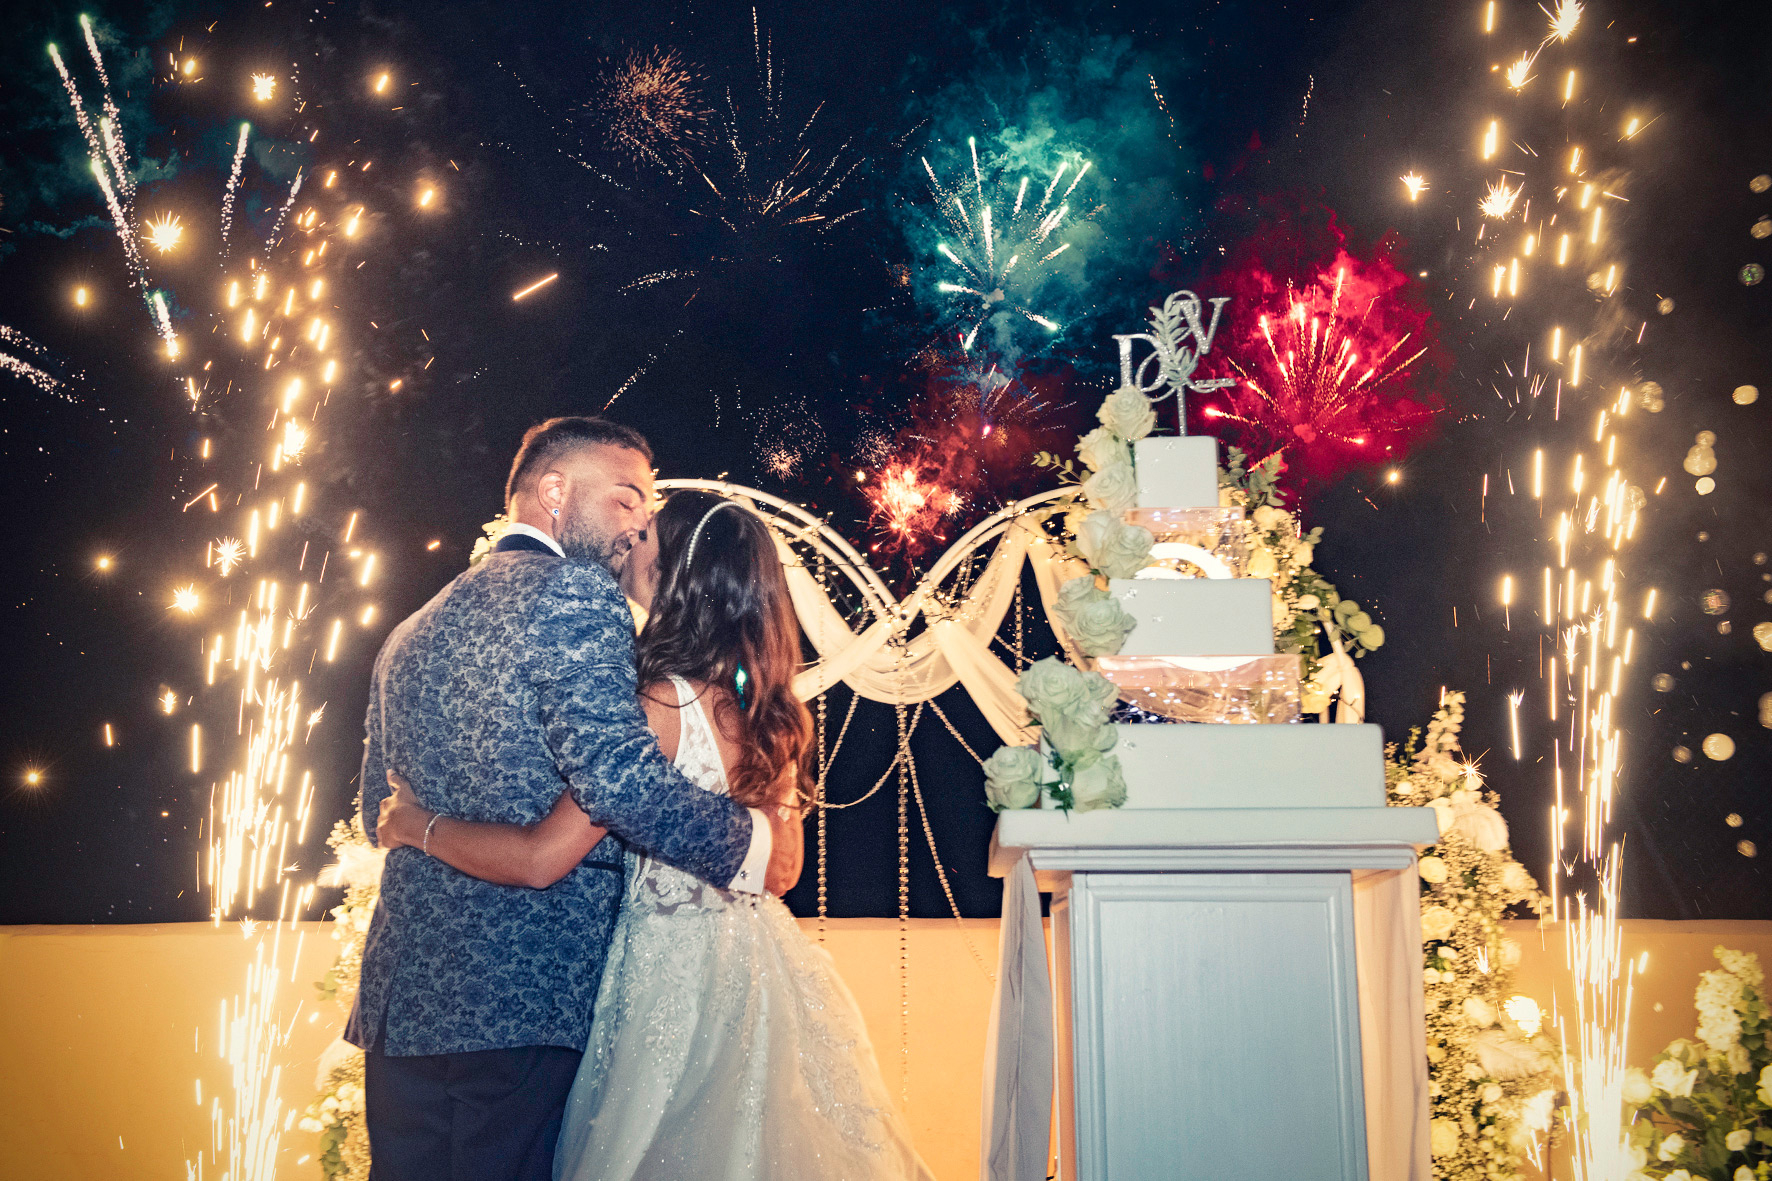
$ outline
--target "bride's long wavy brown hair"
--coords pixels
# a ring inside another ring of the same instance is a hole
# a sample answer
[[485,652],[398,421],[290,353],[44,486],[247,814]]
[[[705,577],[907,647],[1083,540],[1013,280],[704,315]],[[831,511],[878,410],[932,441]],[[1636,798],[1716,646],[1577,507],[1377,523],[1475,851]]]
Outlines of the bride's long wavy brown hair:
[[[737,505],[707,515],[723,499],[709,492],[682,490],[670,496],[653,519],[658,538],[659,579],[651,611],[637,642],[637,673],[644,693],[673,675],[726,690],[715,697],[715,717],[727,734],[736,735],[740,758],[730,777],[731,798],[749,807],[772,802],[772,790],[785,767],[798,767],[800,791],[810,795],[811,716],[794,693],[791,683],[801,663],[799,631],[781,561],[767,526],[754,513]],[[735,686],[743,669],[743,706]],[[689,545],[699,522],[701,527],[691,555]],[[672,698],[653,698],[670,705]]]

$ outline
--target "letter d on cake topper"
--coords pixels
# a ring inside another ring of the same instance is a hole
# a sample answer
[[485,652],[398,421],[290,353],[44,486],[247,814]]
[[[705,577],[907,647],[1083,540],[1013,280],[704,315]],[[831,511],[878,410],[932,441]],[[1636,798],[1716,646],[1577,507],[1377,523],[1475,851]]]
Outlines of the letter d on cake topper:
[[[1158,403],[1172,395],[1176,397],[1180,433],[1186,435],[1185,391],[1203,392],[1233,385],[1234,379],[1224,378],[1196,381],[1191,377],[1201,356],[1209,351],[1218,326],[1222,309],[1231,297],[1217,297],[1208,301],[1213,309],[1209,325],[1202,322],[1202,300],[1191,291],[1182,290],[1169,295],[1161,307],[1151,307],[1150,333],[1116,334],[1114,338],[1118,343],[1122,386],[1133,386]],[[1132,357],[1133,341],[1147,341],[1153,348],[1135,367]],[[1146,379],[1153,362],[1157,367],[1156,376]]]

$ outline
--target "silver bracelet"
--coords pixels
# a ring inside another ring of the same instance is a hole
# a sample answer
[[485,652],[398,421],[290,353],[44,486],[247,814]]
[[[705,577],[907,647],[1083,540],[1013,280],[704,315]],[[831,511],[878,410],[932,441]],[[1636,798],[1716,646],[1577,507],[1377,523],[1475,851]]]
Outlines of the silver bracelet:
[[422,851],[428,856],[429,854],[429,842],[431,838],[432,831],[439,820],[443,818],[443,814],[439,812],[433,814],[425,829],[421,846]]

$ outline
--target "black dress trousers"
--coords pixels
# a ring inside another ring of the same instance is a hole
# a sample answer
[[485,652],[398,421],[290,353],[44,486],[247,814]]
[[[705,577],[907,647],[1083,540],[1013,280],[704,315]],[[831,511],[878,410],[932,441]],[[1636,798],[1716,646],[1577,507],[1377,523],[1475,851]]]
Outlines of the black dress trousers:
[[580,1052],[550,1045],[394,1058],[373,1050],[366,1053],[366,1113],[372,1160],[370,1181],[552,1181],[553,1156],[565,1105],[582,1056]]

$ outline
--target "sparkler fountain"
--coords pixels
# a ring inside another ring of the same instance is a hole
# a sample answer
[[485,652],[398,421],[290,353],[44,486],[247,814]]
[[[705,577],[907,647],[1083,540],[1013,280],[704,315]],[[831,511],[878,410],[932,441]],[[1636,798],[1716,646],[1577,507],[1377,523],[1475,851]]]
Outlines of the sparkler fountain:
[[[217,1027],[198,1043],[226,1065],[220,1086],[196,1082],[196,1101],[209,1109],[214,1135],[186,1166],[190,1178],[218,1175],[233,1181],[273,1177],[294,1112],[280,1098],[281,1050],[290,1042],[291,1020],[285,994],[305,936],[295,925],[311,909],[317,885],[303,876],[296,855],[314,829],[317,780],[301,766],[303,749],[325,717],[326,669],[338,660],[348,635],[374,626],[377,559],[358,517],[321,503],[300,466],[320,437],[329,400],[351,377],[341,359],[348,354],[334,310],[363,255],[365,205],[353,198],[346,169],[333,167],[304,202],[301,171],[278,203],[267,240],[243,250],[235,214],[251,127],[243,123],[220,203],[223,254],[213,278],[182,292],[176,306],[202,308],[176,333],[165,293],[153,288],[138,243],[146,239],[162,255],[186,249],[181,216],[165,212],[144,227],[138,222],[124,136],[90,24],[84,24],[107,115],[93,132],[75,78],[53,46],[50,51],[87,144],[92,167],[169,368],[166,382],[198,417],[220,409],[265,422],[265,442],[229,456],[215,438],[204,438],[186,459],[182,533],[206,516],[196,554],[203,572],[170,592],[172,609],[193,624],[226,605],[232,618],[202,638],[196,676],[208,690],[189,729],[189,774],[215,774],[197,870],[215,925],[233,919],[256,946],[240,992],[221,1001]],[[278,79],[257,74],[252,93],[261,104],[274,97]],[[303,126],[311,143],[323,129]]]
[[[1602,1181],[1631,1173],[1623,1093],[1634,963],[1624,957],[1618,923],[1624,846],[1613,822],[1625,759],[1618,717],[1634,649],[1638,587],[1631,586],[1629,553],[1648,499],[1630,476],[1632,411],[1650,403],[1635,396],[1630,349],[1647,330],[1626,296],[1620,227],[1642,120],[1624,115],[1581,59],[1581,41],[1609,35],[1582,27],[1582,4],[1559,0],[1546,36],[1497,77],[1504,89],[1484,100],[1507,114],[1484,113],[1470,190],[1475,224],[1468,311],[1487,303],[1498,372],[1497,394],[1526,425],[1504,478],[1514,496],[1510,507],[1485,499],[1487,510],[1546,546],[1542,571],[1503,574],[1499,597],[1509,621],[1536,616],[1545,722],[1526,742],[1545,743],[1555,800],[1549,814],[1551,919],[1561,923],[1573,997],[1554,1012],[1562,1041],[1571,1166],[1582,1181]],[[1482,13],[1487,37],[1525,12],[1488,3]],[[1519,732],[1518,688],[1505,692],[1510,725]],[[1514,610],[1516,586],[1520,606],[1536,597],[1536,611]],[[1641,615],[1648,620],[1654,591],[1646,590]],[[1528,764],[1516,739],[1512,757]]]

